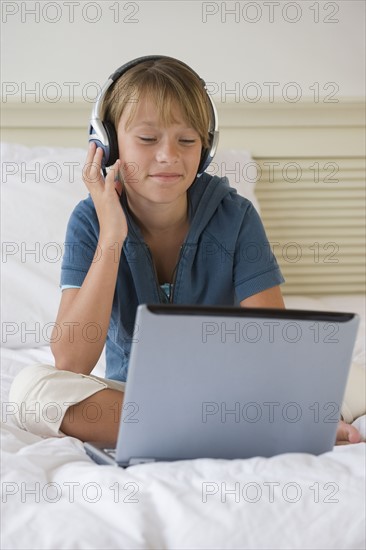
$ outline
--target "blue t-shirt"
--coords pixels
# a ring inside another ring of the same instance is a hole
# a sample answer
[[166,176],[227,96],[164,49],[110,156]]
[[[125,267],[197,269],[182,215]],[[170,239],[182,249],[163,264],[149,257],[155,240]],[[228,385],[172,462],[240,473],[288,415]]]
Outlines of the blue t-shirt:
[[[121,205],[125,213],[128,225],[128,234],[124,242],[120,258],[109,328],[106,341],[106,377],[122,381],[126,380],[137,305],[145,303],[165,303],[213,305],[237,305],[247,297],[285,282],[267,239],[260,217],[251,202],[237,194],[236,190],[230,187],[227,179],[205,174],[196,179],[188,190],[188,198],[190,227],[181,251],[169,299],[157,280],[151,252],[144,240],[138,226],[130,214],[125,193],[121,197]],[[94,258],[99,239],[99,223],[91,195],[77,205],[71,215],[66,231],[65,250],[62,262],[60,288],[81,287]]]

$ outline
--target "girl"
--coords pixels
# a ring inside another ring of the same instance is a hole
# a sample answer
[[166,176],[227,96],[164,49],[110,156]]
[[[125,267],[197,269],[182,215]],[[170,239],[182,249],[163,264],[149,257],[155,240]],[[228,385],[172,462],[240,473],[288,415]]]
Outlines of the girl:
[[[259,216],[249,201],[241,197],[229,186],[226,178],[211,177],[203,171],[214,152],[215,113],[202,81],[187,65],[172,58],[152,56],[135,60],[117,72],[117,78],[103,96],[102,117],[110,142],[97,148],[93,132],[82,177],[90,195],[74,209],[68,224],[61,274],[62,296],[55,327],[61,327],[62,335],[52,343],[56,369],[49,365],[35,365],[21,372],[12,385],[11,400],[20,403],[46,403],[55,402],[59,412],[53,421],[42,417],[32,424],[32,416],[19,414],[18,423],[24,428],[42,435],[71,435],[83,440],[116,442],[137,304],[160,302],[282,308],[284,304],[279,286],[284,281],[267,239]],[[90,375],[106,344],[106,379]],[[359,435],[354,428],[342,423],[338,431],[339,440],[359,441]],[[112,162],[113,166],[104,179],[100,170]],[[91,406],[99,413],[91,417]],[[90,329],[95,329],[95,338],[90,337]]]

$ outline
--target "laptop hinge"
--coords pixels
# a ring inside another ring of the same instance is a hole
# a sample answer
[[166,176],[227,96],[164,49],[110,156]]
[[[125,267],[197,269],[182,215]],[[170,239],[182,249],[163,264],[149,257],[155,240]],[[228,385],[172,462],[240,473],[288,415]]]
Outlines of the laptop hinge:
[[129,464],[130,466],[133,465],[142,464],[144,463],[155,462],[155,459],[153,458],[132,458],[129,460]]

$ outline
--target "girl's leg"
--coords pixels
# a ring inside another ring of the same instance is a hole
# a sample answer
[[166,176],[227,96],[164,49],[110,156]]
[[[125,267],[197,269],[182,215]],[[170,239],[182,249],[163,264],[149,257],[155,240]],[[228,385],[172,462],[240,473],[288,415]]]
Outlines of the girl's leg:
[[52,436],[61,437],[65,435],[73,436],[83,440],[114,442],[117,437],[125,384],[117,381],[59,370],[50,365],[38,364],[24,369],[16,376],[10,389],[9,398],[9,405],[14,411],[14,418],[17,425],[21,428],[41,436]]
[[61,424],[60,429],[64,434],[75,437],[83,441],[88,441],[103,442],[115,445],[117,440],[124,393],[117,390],[107,388],[101,391],[68,408]]

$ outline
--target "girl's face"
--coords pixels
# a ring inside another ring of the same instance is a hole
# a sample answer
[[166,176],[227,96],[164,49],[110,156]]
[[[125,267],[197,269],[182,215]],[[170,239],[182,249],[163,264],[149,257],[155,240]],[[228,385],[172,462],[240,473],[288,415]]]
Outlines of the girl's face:
[[119,153],[121,164],[122,179],[129,195],[136,199],[144,199],[154,203],[172,203],[182,197],[193,182],[197,173],[200,159],[202,146],[200,136],[196,130],[188,126],[183,117],[178,104],[172,108],[173,119],[177,122],[165,128],[162,123],[157,117],[155,106],[153,101],[147,97],[140,99],[134,116],[128,128],[125,126],[129,116],[130,109],[128,105],[120,118],[117,130]]

